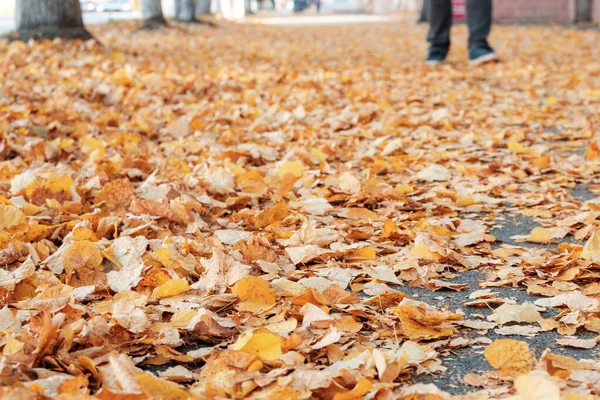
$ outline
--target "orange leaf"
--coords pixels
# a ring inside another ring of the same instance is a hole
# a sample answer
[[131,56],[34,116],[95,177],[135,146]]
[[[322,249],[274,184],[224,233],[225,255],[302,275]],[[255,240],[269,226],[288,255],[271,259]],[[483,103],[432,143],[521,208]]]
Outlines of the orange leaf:
[[256,217],[255,226],[260,229],[268,226],[276,222],[281,221],[287,217],[290,213],[288,208],[285,202],[281,201],[274,206],[267,208]]

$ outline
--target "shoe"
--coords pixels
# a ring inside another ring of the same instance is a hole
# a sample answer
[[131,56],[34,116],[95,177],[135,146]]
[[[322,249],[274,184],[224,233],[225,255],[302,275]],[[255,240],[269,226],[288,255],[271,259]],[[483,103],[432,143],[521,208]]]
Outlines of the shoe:
[[425,61],[426,64],[431,66],[435,66],[439,65],[445,60],[447,53],[442,50],[435,48],[431,48]]
[[473,49],[469,53],[469,63],[473,65],[477,65],[500,60],[499,57],[490,47],[478,47]]

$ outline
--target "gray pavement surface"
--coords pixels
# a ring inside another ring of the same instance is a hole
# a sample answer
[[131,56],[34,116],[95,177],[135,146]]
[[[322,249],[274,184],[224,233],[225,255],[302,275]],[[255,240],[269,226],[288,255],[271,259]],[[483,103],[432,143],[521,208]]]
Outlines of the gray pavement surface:
[[[460,394],[476,391],[478,388],[467,385],[461,380],[469,373],[480,373],[493,370],[483,355],[485,345],[457,349],[454,354],[442,358],[442,364],[448,370],[441,375],[420,375],[413,382],[418,383],[433,383],[441,389],[453,394]],[[466,284],[467,288],[460,292],[444,289],[433,292],[421,287],[402,286],[397,289],[410,296],[442,309],[448,306],[451,311],[462,310],[468,319],[481,320],[481,316],[477,318],[473,314],[488,316],[493,312],[493,308],[466,307],[464,303],[473,291],[481,289],[479,283],[485,281],[483,274],[477,271],[471,271],[459,274],[455,279],[447,280],[451,283]],[[539,358],[547,348],[554,353],[572,357],[576,359],[598,359],[598,349],[581,349],[561,346],[556,341],[563,337],[555,331],[542,332],[533,337],[517,336],[508,336],[497,334],[492,328],[484,336],[491,340],[510,338],[527,342],[534,353]],[[504,215],[504,221],[500,220],[502,226],[494,228],[491,232],[498,240],[497,247],[503,244],[530,247],[540,247],[544,245],[530,243],[517,243],[511,238],[516,235],[528,235],[532,229],[540,225],[530,218],[519,215]],[[525,288],[495,287],[491,288],[500,298],[513,300],[520,304],[527,302],[533,302],[542,297],[528,294]],[[599,197],[582,185],[578,185],[570,191],[571,195],[583,202]],[[583,339],[592,339],[595,335],[580,328],[575,335]],[[483,336],[470,329],[464,331],[467,338],[472,339]],[[549,309],[541,315],[545,318],[553,316],[557,310]],[[566,237],[560,242],[576,242],[572,237]]]

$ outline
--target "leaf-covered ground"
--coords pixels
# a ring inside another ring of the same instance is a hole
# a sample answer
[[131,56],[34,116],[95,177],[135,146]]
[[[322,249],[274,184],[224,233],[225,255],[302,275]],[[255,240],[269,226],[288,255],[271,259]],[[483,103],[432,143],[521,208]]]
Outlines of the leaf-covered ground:
[[455,28],[455,45],[448,64],[436,70],[422,66],[425,28],[399,23],[329,27],[270,28],[250,25],[182,26],[151,33],[140,33],[132,23],[91,29],[102,43],[0,43],[0,397],[12,399],[187,399],[249,398],[258,399],[440,399],[455,398],[591,399],[600,394],[600,363],[596,347],[600,324],[600,233],[600,145],[596,138],[600,121],[600,33],[556,27],[496,26],[491,40],[504,61],[475,68],[467,66],[464,27]]

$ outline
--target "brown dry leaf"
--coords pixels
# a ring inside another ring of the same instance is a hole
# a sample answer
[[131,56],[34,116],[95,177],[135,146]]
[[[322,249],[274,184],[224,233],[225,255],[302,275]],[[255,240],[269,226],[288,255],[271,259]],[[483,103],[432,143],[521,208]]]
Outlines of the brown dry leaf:
[[95,269],[102,263],[103,259],[102,253],[96,244],[87,240],[82,240],[80,241],[76,241],[70,244],[68,248],[62,253],[62,263],[64,267],[69,274],[74,270],[80,268],[86,268]]
[[101,192],[96,196],[95,201],[96,204],[104,203],[109,209],[114,210],[128,209],[134,198],[133,187],[128,180],[116,180],[107,183],[103,187]]
[[441,312],[428,309],[425,307],[419,307],[412,304],[402,304],[394,310],[399,317],[403,332],[410,340],[428,339],[432,339],[450,336],[454,333],[453,329],[443,326],[445,322],[463,319],[461,315],[448,312]]
[[535,364],[534,356],[526,342],[518,341],[510,339],[496,339],[493,343],[486,347],[484,355],[491,366],[499,370],[502,375],[518,376],[529,373]]

